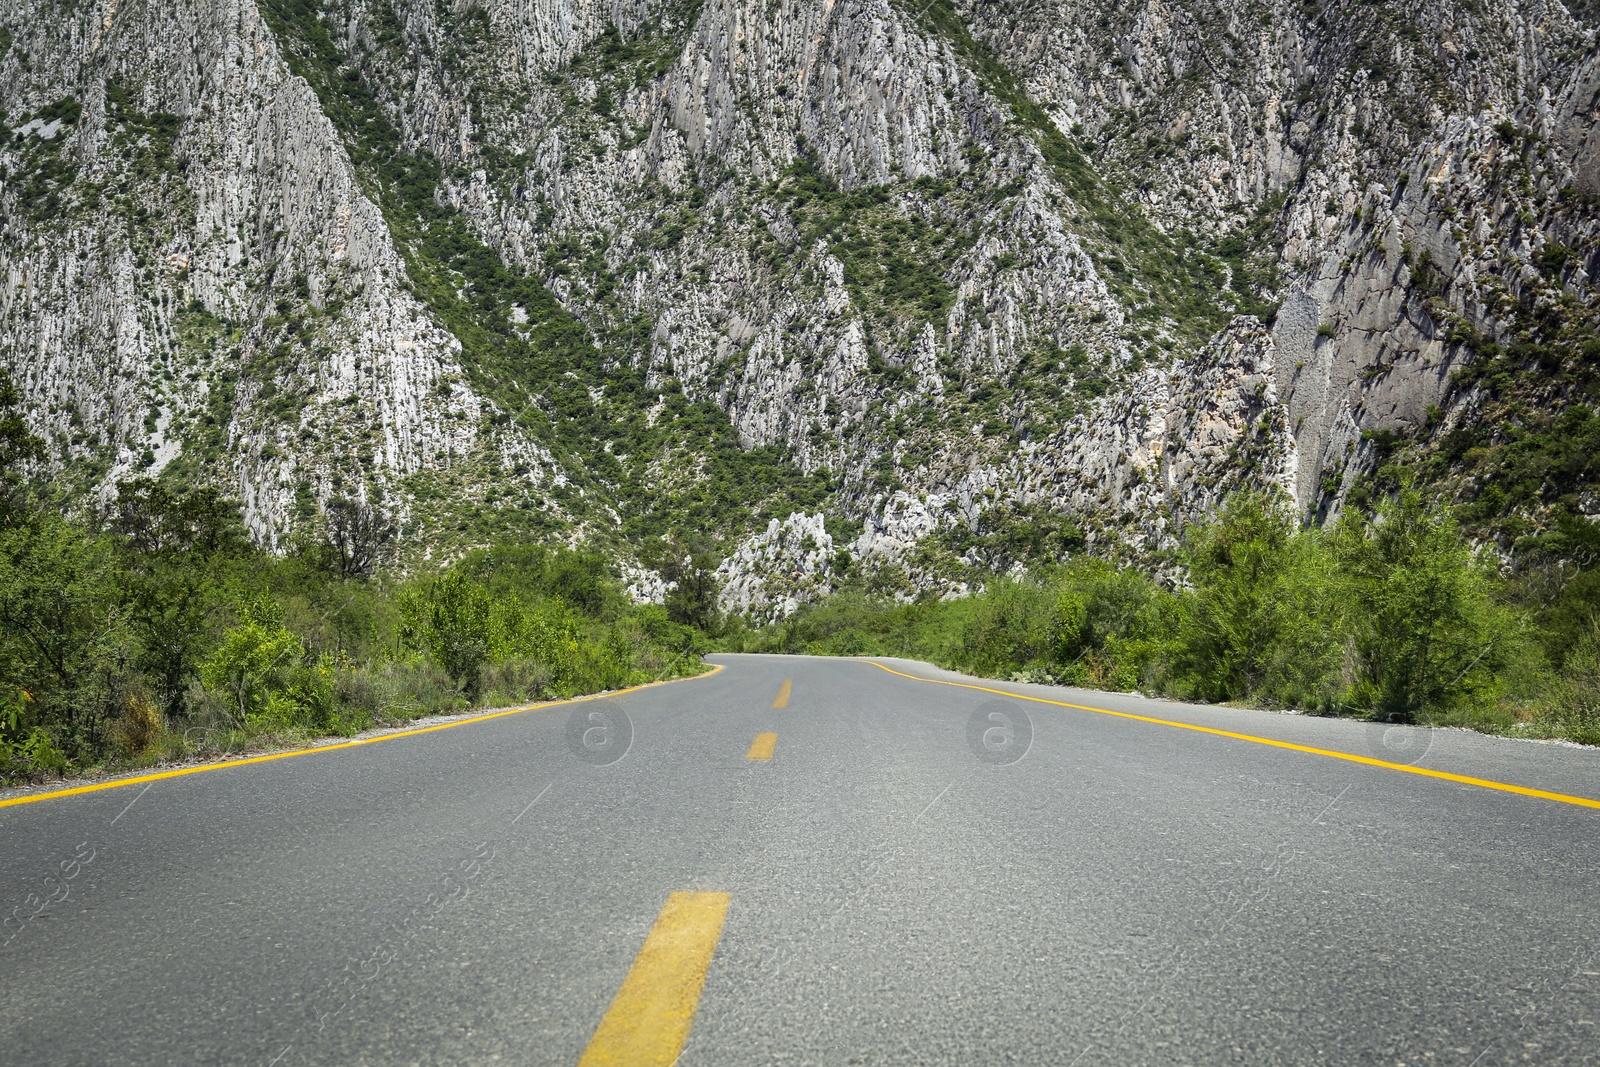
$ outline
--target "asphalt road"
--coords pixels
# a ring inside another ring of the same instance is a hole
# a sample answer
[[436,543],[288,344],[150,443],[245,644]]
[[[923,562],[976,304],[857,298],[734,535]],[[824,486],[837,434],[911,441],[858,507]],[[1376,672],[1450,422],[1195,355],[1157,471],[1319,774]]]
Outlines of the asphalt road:
[[[728,656],[717,675],[390,740],[0,808],[0,1062],[7,1064],[577,1064],[625,982],[650,993],[642,946],[674,892],[726,907],[680,1064],[1323,1063],[1425,1064],[1600,1063],[1600,809],[1209,733],[899,677],[865,661]],[[1173,704],[1108,694],[996,684],[992,687],[1558,793],[1600,798],[1600,752],[1434,731]],[[906,673],[952,678],[924,666],[882,661]],[[763,761],[754,741],[777,735]]]

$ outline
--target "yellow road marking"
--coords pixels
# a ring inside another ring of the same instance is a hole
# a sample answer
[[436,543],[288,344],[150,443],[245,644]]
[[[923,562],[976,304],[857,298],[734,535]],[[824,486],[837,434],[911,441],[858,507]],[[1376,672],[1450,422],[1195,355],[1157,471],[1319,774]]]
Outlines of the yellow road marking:
[[670,895],[621,986],[580,1059],[578,1067],[670,1067],[680,1056],[691,1026],[731,900],[727,892],[675,892]]
[[778,735],[774,732],[764,732],[757,734],[748,750],[745,758],[749,761],[769,761],[772,757]]
[[897,676],[913,680],[976,690],[1032,702],[1062,707],[1240,740],[1448,781],[1577,806],[1600,809],[1600,799],[1559,793],[1404,764],[1399,764],[1374,758],[1176,721],[1036,697],[984,686],[938,679],[923,678],[898,671],[871,660],[861,660]]
[[415,736],[531,711],[613,697],[660,685],[709,677],[721,671],[724,665],[716,664],[706,673],[688,678],[648,683],[611,692],[523,706],[441,724],[312,748],[287,751],[112,780],[43,793],[0,799],[0,808],[95,792],[216,770],[328,752],[369,745],[398,738]]
[[792,680],[785,680],[781,685],[772,705],[773,709],[780,709],[785,708],[790,698],[792,687]]

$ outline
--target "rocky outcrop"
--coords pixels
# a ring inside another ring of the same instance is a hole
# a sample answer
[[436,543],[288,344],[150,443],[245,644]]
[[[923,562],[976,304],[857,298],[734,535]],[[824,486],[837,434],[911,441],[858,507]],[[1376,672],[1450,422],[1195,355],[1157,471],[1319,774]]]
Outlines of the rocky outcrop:
[[[1375,449],[1366,438],[1381,430],[1407,438],[1434,424],[1456,425],[1473,416],[1474,393],[1453,388],[1454,373],[1478,358],[1470,339],[1535,340],[1518,312],[1553,308],[1570,299],[1592,311],[1598,302],[1592,273],[1600,268],[1600,220],[1580,191],[1593,178],[1592,135],[1596,120],[1596,56],[1575,71],[1554,108],[1547,101],[1512,115],[1493,111],[1451,119],[1435,141],[1418,151],[1393,184],[1369,186],[1356,206],[1359,214],[1331,244],[1316,273],[1299,285],[1278,315],[1274,334],[1279,350],[1279,390],[1287,397],[1301,458],[1294,493],[1303,507],[1328,509],[1371,463]],[[1559,263],[1545,253],[1559,250]]]
[[[867,562],[907,561],[930,535],[977,523],[995,505],[1030,505],[1073,516],[1095,543],[1154,548],[1240,486],[1282,485],[1308,514],[1330,515],[1379,460],[1378,439],[1471,422],[1478,401],[1453,383],[1489,339],[1525,334],[1525,308],[1594,299],[1599,152],[1595,34],[1552,0],[1272,3],[1251,12],[1209,0],[1150,0],[1114,10],[1070,0],[923,7],[882,0],[536,2],[327,4],[313,22],[231,0],[57,9],[15,0],[2,19],[14,39],[4,58],[0,357],[24,385],[61,477],[90,495],[139,470],[215,479],[242,497],[255,535],[275,544],[337,492],[383,493],[415,539],[472,538],[513,512],[547,533],[614,542],[640,492],[694,493],[709,477],[703,441],[641,457],[640,430],[571,441],[529,427],[656,426],[669,394],[721,407],[745,448],[765,448],[833,486],[825,509],[861,524],[861,536],[835,547],[817,518],[774,502],[727,537],[726,604],[765,617],[826,587],[837,550]],[[520,289],[510,308],[438,257],[477,241]],[[560,309],[584,359],[538,359],[554,320],[539,292]],[[500,359],[506,319],[530,349]]]
[[830,579],[835,557],[834,540],[825,527],[824,516],[797,512],[780,521],[773,518],[765,531],[744,541],[718,565],[717,576],[720,585],[719,604],[722,611],[744,615],[759,624],[787,617],[802,603],[813,601],[831,592]]
[[32,401],[35,422],[57,463],[103,494],[124,476],[157,473],[176,461],[241,498],[251,532],[271,545],[286,531],[299,499],[319,500],[340,491],[385,490],[407,518],[406,477],[450,468],[489,450],[541,470],[546,460],[527,442],[483,440],[486,405],[464,381],[459,342],[408,292],[410,281],[380,212],[363,193],[335,128],[304,81],[290,75],[253,4],[197,2],[86,9],[62,23],[56,6],[16,5],[6,16],[15,36],[3,64],[7,116],[29,115],[67,102],[73,122],[25,121],[3,150],[8,225],[0,242],[0,351]]

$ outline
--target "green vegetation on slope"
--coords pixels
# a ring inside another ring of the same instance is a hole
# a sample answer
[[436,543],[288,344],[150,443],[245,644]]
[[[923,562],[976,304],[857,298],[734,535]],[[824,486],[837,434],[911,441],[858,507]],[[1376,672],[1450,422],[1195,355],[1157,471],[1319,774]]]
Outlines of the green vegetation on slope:
[[180,494],[149,478],[123,483],[112,508],[84,522],[68,519],[42,505],[17,472],[43,454],[16,414],[16,390],[0,378],[0,781],[93,767],[111,761],[139,764],[352,731],[432,713],[606,690],[699,669],[691,651],[705,642],[679,609],[630,605],[609,562],[599,555],[513,542],[473,552],[448,567],[395,578],[376,566],[394,532],[377,511],[351,501],[334,501],[319,523],[321,531],[279,557],[248,544],[236,506],[206,488]]
[[[1271,280],[1264,272],[1258,278],[1246,264],[1248,240],[1258,222],[1219,249],[1207,251],[1195,245],[1190,234],[1176,239],[1157,228],[1129,195],[1107,179],[1026,92],[1013,73],[971,34],[952,0],[935,0],[928,4],[915,4],[916,16],[946,40],[995,98],[1007,105],[1021,133],[1030,139],[1092,226],[1090,233],[1099,239],[1093,253],[1100,271],[1117,296],[1139,317],[1172,319],[1178,335],[1197,347],[1240,312],[1261,313],[1270,309],[1256,296],[1255,286]],[[1283,201],[1266,201],[1259,218],[1268,220]]]
[[[1414,306],[1432,318],[1452,352],[1455,367],[1449,391],[1421,425],[1404,434],[1386,430],[1365,435],[1375,472],[1348,495],[1357,508],[1397,489],[1403,470],[1414,469],[1422,486],[1458,502],[1460,520],[1475,536],[1493,539],[1526,566],[1560,552],[1560,537],[1547,547],[1542,543],[1568,519],[1587,520],[1600,474],[1594,459],[1600,452],[1600,316],[1586,304],[1575,284],[1594,248],[1579,252],[1548,241],[1535,258],[1541,274],[1530,280],[1524,264],[1514,258],[1499,261],[1499,274],[1483,273],[1476,280],[1477,296],[1496,332],[1479,327],[1451,310],[1446,278],[1426,254],[1404,249]],[[1504,188],[1528,181],[1528,165],[1514,156],[1504,166]],[[1566,189],[1554,200],[1555,211],[1581,195]],[[1501,132],[1502,141],[1522,141],[1522,134],[1514,127]],[[1330,487],[1337,485],[1337,471],[1328,471]]]
[[1531,736],[1560,736],[1600,745],[1600,580],[1572,584],[1552,606],[1541,607],[1520,582],[1500,578],[1488,560],[1471,550],[1449,513],[1427,505],[1417,491],[1406,487],[1369,518],[1350,513],[1332,530],[1298,527],[1285,501],[1254,495],[1235,496],[1214,523],[1190,530],[1181,558],[1189,583],[1174,591],[1143,570],[1083,556],[1061,565],[1035,567],[1026,579],[992,576],[984,593],[960,600],[900,603],[872,596],[862,582],[759,633],[734,635],[730,643],[744,650],[846,655],[879,654],[920,658],[980,675],[1159,693],[1185,699],[1247,703],[1429,723],[1454,723]]
[[[607,506],[621,515],[621,535],[630,543],[661,536],[678,526],[741,532],[768,516],[821,501],[831,487],[826,477],[802,475],[775,449],[743,450],[726,414],[711,401],[688,399],[674,380],[652,383],[633,357],[655,327],[645,320],[609,326],[578,321],[539,280],[512,269],[439,194],[447,169],[429,152],[409,150],[373,94],[362,59],[347,54],[325,28],[316,0],[271,0],[262,11],[283,42],[291,69],[308,80],[343,137],[405,260],[416,294],[462,345],[462,361],[476,390],[500,408],[490,419],[496,426],[514,425],[549,449],[570,484],[551,490],[548,497],[605,543],[614,536]],[[510,493],[479,501],[453,490],[449,479],[423,474],[411,486],[427,520],[438,526],[454,518],[457,538],[469,541],[566,526],[545,500]],[[396,27],[379,45],[398,50],[406,45]],[[573,258],[591,256],[593,248],[573,248]]]
[[[919,214],[905,210],[901,192],[885,185],[872,185],[845,192],[817,166],[802,144],[800,154],[767,193],[787,200],[800,235],[796,245],[804,249],[823,239],[842,263],[846,285],[856,306],[867,316],[902,328],[929,322],[943,332],[944,319],[956,297],[946,278],[957,259],[973,245],[977,231],[953,227],[948,220],[959,217],[965,201],[950,184],[926,178],[913,182],[916,192],[928,201],[932,225]],[[774,241],[770,255],[780,263],[791,250]]]

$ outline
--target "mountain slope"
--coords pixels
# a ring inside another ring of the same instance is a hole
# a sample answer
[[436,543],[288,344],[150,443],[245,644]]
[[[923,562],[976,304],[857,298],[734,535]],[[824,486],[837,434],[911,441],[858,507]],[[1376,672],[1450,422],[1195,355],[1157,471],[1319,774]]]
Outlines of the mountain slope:
[[[629,555],[676,526],[742,539],[739,606],[769,603],[759,570],[779,569],[814,594],[850,559],[908,566],[918,582],[959,581],[964,564],[1002,563],[975,532],[1038,515],[1106,547],[1156,548],[1235,487],[1274,481],[1322,517],[1382,486],[1398,456],[1471,505],[1483,531],[1517,536],[1585,506],[1586,466],[1548,492],[1522,452],[1545,456],[1558,419],[1580,419],[1591,373],[1599,158],[1594,31],[1556,3],[1147,3],[1110,12],[1069,1],[903,7],[887,0],[594,4],[283,0],[56,6],[6,0],[5,117],[0,358],[25,388],[67,499],[88,500],[141,469],[215,481],[243,499],[256,536],[280,544],[337,494],[379,496],[403,518],[409,545],[445,550],[510,531],[601,541]],[[1485,499],[1484,486],[1533,477],[1533,489]],[[826,512],[826,525],[786,524],[791,511]]]

